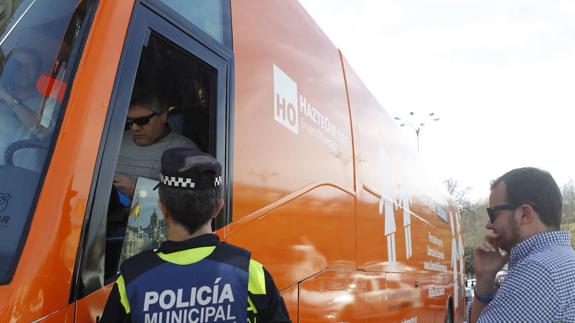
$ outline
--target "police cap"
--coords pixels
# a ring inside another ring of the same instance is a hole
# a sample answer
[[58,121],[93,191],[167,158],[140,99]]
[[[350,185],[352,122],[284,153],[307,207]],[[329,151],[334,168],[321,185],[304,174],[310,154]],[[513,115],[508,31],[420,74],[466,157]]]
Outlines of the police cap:
[[197,190],[216,187],[222,185],[222,168],[219,162],[211,155],[194,149],[180,147],[166,150],[162,155],[161,162],[161,171],[160,182],[156,188],[161,185],[164,186],[182,188],[193,190]]

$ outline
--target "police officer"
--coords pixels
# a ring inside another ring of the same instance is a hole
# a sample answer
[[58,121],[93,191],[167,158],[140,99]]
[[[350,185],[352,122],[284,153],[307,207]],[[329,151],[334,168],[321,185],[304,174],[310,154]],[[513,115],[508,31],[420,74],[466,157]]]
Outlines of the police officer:
[[159,189],[159,206],[168,227],[168,239],[156,250],[145,251],[125,261],[120,268],[120,274],[106,304],[101,322],[257,322],[291,322],[284,303],[269,272],[258,262],[250,258],[250,251],[219,241],[218,236],[212,233],[211,220],[218,215],[223,206],[222,169],[218,161],[208,154],[188,148],[174,148],[165,151],[162,156]]

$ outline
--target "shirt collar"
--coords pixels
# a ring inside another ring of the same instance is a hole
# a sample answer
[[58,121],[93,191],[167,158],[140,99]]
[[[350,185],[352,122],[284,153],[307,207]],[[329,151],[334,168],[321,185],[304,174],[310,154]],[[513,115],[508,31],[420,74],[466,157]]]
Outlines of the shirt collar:
[[528,256],[532,253],[554,246],[570,246],[571,242],[571,236],[570,232],[560,231],[550,231],[535,235],[519,243],[511,249],[510,253],[509,266],[512,267],[520,261]]
[[161,252],[165,254],[171,253],[187,249],[189,249],[210,246],[216,246],[219,242],[219,237],[215,234],[205,234],[203,235],[186,240],[182,241],[173,241],[169,240],[162,243],[160,247],[157,250],[157,252]]

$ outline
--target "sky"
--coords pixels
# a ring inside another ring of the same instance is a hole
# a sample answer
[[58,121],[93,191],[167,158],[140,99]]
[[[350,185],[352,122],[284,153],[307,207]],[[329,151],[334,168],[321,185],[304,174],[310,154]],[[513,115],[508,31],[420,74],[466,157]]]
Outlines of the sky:
[[[575,70],[575,1],[570,0],[324,0],[298,0],[343,54],[390,116],[410,120],[410,111],[425,124],[420,133],[420,154],[436,177],[442,179],[453,178],[463,187],[470,187],[469,199],[487,198],[489,191],[489,182],[512,168],[532,166],[548,170],[561,186],[575,177]],[[415,130],[406,126],[402,128],[409,141],[416,145]],[[423,117],[432,112],[441,120],[433,121]]]

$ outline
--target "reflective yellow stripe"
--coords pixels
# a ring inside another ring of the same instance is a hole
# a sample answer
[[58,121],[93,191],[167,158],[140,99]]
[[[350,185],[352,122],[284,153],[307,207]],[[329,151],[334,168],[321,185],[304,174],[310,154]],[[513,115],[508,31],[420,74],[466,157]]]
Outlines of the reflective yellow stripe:
[[257,314],[258,313],[257,309],[253,303],[250,297],[248,295],[248,304],[249,304],[248,308],[248,312],[253,312],[253,314]]
[[262,264],[250,258],[249,270],[249,274],[248,291],[253,294],[260,295],[265,295],[266,293],[265,276]]
[[160,258],[165,261],[180,265],[186,265],[194,263],[199,261],[210,255],[214,250],[216,246],[212,246],[208,247],[203,247],[185,250],[171,253],[167,254],[161,253],[156,253]]
[[121,304],[122,304],[127,314],[131,313],[130,312],[130,307],[127,296],[126,292],[125,283],[123,278],[124,277],[120,275],[116,282],[118,289],[120,297]]

